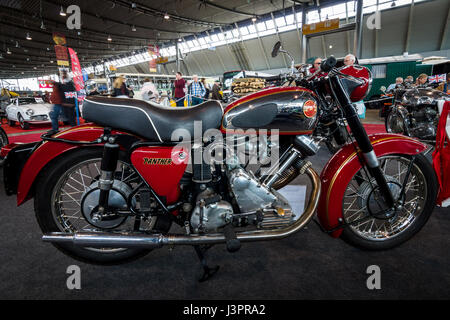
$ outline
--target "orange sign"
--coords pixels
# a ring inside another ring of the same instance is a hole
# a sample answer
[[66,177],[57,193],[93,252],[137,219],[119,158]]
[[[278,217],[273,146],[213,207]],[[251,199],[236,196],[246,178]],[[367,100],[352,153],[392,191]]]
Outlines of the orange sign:
[[337,29],[339,28],[339,18],[328,20],[327,20],[316,23],[309,24],[305,24],[302,28],[302,33],[305,35],[323,32],[326,31]]
[[159,64],[163,64],[168,62],[168,57],[161,57],[163,56],[159,57],[156,59],[156,63]]
[[53,39],[55,43],[55,44],[60,45],[65,45],[66,43],[66,39],[65,35],[62,34],[57,32],[54,32],[53,35]]

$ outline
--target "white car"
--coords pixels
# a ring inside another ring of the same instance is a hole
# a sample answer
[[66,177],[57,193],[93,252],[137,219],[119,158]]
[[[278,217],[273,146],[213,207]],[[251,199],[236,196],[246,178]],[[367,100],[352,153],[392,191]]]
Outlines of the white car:
[[52,109],[52,104],[45,103],[42,98],[36,97],[20,97],[13,100],[11,104],[6,107],[6,114],[9,121],[9,126],[14,126],[18,121],[21,127],[21,128],[25,130],[29,129],[30,124],[38,124],[51,123],[49,113]]

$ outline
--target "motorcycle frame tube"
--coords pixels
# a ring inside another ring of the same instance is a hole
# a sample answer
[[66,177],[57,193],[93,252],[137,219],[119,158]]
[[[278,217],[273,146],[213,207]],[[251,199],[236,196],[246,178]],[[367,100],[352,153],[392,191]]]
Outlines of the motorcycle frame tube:
[[376,154],[369,138],[350,99],[343,86],[338,76],[330,76],[330,82],[333,94],[343,110],[349,126],[351,130],[371,175],[374,177],[386,203],[388,208],[392,208],[395,204],[395,201],[384,175],[381,170]]
[[[321,179],[323,190],[319,203],[317,215],[320,223],[324,230],[329,231],[342,225],[343,219],[342,203],[345,192],[349,183],[354,176],[363,166],[358,155],[356,143],[346,145],[340,150],[329,160],[321,174]],[[397,134],[390,134],[382,133],[367,136],[369,139],[378,157],[395,154],[414,155],[424,152],[427,148],[427,146],[415,139]],[[329,233],[333,237],[339,237],[342,232],[342,228]]]
[[[105,233],[81,232],[72,234],[64,233],[52,233],[46,234],[42,237],[43,241],[61,243],[70,243],[79,246],[102,247],[130,247],[157,248],[166,245],[195,245],[225,243],[226,239],[223,233],[199,235],[195,234],[186,235],[180,234],[171,234],[167,235],[157,234],[152,235],[113,233]],[[304,212],[297,221],[285,228],[237,232],[235,237],[243,242],[271,240],[284,238],[298,231],[308,223],[312,218],[316,210],[321,193],[321,184],[319,176],[312,168],[308,168],[305,172],[310,179],[312,184],[312,190],[308,205]]]

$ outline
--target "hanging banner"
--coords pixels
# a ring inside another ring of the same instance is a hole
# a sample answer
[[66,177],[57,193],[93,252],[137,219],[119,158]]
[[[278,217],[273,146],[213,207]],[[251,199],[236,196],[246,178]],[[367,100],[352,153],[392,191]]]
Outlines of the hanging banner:
[[157,72],[157,58],[159,55],[159,47],[155,45],[148,45],[148,52],[151,58],[151,59],[149,62],[149,68],[150,72]]
[[57,32],[53,32],[53,39],[56,45],[66,45],[66,39],[65,35],[62,34]]
[[69,66],[69,61],[68,56],[67,49],[65,46],[59,45],[54,45],[57,62],[57,65],[62,66]]
[[42,89],[52,89],[53,87],[53,80],[38,80],[39,84],[39,88]]
[[168,57],[163,57],[161,56],[157,58],[156,61],[157,64],[161,64],[168,63]]
[[76,53],[72,48],[68,48],[71,60],[72,68],[73,80],[77,93],[78,101],[82,101],[84,100],[86,95],[85,92],[84,86],[83,75],[79,61],[79,60]]
[[338,29],[339,27],[339,18],[328,20],[327,20],[315,23],[307,24],[305,24],[302,28],[302,33],[305,35],[311,34]]

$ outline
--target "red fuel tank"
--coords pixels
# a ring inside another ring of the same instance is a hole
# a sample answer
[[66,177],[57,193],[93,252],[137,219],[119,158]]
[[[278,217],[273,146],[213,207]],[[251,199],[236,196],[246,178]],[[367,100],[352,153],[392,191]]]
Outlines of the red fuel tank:
[[318,104],[315,93],[313,91],[300,87],[273,87],[246,96],[233,102],[225,108],[224,114],[221,125],[221,131],[225,133],[231,133],[237,129],[269,129],[278,129],[281,135],[290,135],[311,134],[315,126],[317,120]]

